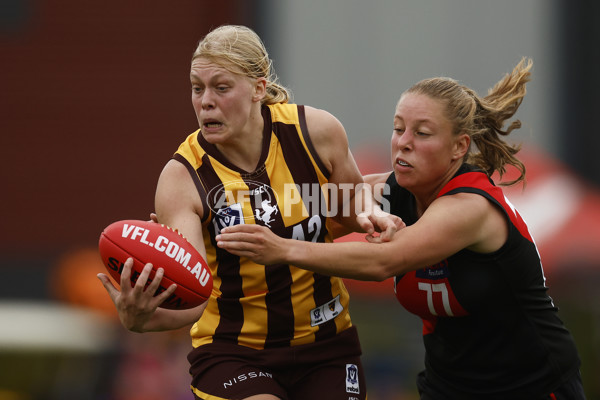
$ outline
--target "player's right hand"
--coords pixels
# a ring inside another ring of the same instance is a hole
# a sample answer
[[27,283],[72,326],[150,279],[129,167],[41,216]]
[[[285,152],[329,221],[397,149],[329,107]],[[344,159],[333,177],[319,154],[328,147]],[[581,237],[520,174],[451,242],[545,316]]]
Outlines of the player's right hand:
[[133,264],[133,259],[129,257],[124,264],[120,279],[120,291],[114,286],[106,274],[100,273],[97,276],[107,291],[116,307],[120,320],[124,327],[133,332],[144,332],[146,323],[151,319],[158,306],[165,300],[172,295],[176,288],[174,284],[170,286],[163,292],[155,296],[154,295],[159,287],[164,273],[162,268],[158,269],[154,278],[149,284],[148,279],[152,268],[152,264],[146,264],[141,274],[137,278],[133,287],[130,282]]

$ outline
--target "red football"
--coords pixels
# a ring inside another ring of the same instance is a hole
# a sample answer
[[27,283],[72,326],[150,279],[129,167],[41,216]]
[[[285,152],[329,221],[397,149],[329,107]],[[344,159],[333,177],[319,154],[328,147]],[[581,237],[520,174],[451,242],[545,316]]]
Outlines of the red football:
[[212,276],[206,262],[200,253],[178,232],[164,225],[148,221],[134,220],[121,220],[113,223],[104,229],[99,240],[99,249],[101,257],[109,273],[118,283],[124,263],[131,256],[134,260],[131,279],[133,285],[147,263],[152,263],[153,267],[149,280],[153,279],[156,271],[160,266],[165,270],[157,294],[165,290],[173,283],[177,284],[177,290],[159,306],[170,309],[187,309],[202,304],[211,294],[213,283]]

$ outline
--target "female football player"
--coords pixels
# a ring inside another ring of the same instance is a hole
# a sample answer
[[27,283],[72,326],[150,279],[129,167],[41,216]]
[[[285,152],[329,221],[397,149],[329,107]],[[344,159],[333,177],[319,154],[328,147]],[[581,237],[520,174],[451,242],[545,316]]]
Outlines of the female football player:
[[521,125],[516,120],[504,130],[504,122],[515,114],[524,98],[532,67],[531,61],[524,59],[483,97],[452,79],[434,78],[421,81],[402,94],[395,110],[391,143],[392,172],[365,178],[368,183],[387,182],[389,191],[384,196],[390,203],[392,212],[402,218],[407,227],[398,231],[390,242],[368,238],[369,242],[324,244],[284,240],[257,226],[237,226],[223,230],[217,239],[220,248],[266,265],[288,263],[321,274],[364,280],[382,280],[394,276],[396,297],[406,309],[422,318],[424,347],[426,351],[425,370],[418,376],[417,385],[422,399],[584,399],[579,369],[580,361],[573,339],[557,315],[557,309],[547,293],[544,274],[536,246],[522,218],[490,178],[497,171],[501,178],[508,164],[521,172],[515,183],[524,179],[525,167],[515,156],[519,148],[506,143],[502,138]]
[[[191,61],[192,102],[200,128],[186,138],[160,175],[155,199],[156,215],[161,223],[177,229],[205,256],[213,276],[213,292],[206,303],[190,310],[169,310],[156,307],[173,293],[175,286],[154,297],[163,274],[162,268],[144,291],[152,265],[147,265],[133,288],[129,283],[132,261],[126,261],[121,277],[121,290],[116,289],[103,273],[99,277],[113,300],[124,327],[137,332],[170,330],[190,325],[193,349],[189,355],[193,394],[200,399],[247,399],[260,400],[328,398],[333,400],[366,399],[366,392],[359,340],[348,311],[349,295],[340,278],[309,272],[287,263],[265,266],[217,247],[215,239],[225,227],[239,224],[264,226],[276,236],[314,242],[331,242],[341,223],[348,229],[372,232],[379,228],[388,239],[402,223],[399,218],[383,214],[371,200],[371,194],[358,189],[348,198],[336,190],[364,182],[349,150],[345,130],[337,119],[324,110],[289,103],[289,91],[277,83],[265,46],[255,32],[243,26],[224,26],[211,31],[199,44]],[[359,199],[362,205],[357,224],[356,211]]]

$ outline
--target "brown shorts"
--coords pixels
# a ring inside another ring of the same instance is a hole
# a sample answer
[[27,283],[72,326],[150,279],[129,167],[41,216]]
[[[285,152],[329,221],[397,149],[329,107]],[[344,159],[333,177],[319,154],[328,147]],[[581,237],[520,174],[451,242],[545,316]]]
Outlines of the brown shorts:
[[361,351],[356,328],[352,327],[334,337],[320,342],[291,347],[258,350],[232,344],[216,343],[201,346],[193,350],[188,356],[192,378],[192,390],[196,399],[208,400],[239,399],[259,394],[271,394],[286,400],[327,398],[329,400],[366,400],[366,387],[363,368],[360,361]]

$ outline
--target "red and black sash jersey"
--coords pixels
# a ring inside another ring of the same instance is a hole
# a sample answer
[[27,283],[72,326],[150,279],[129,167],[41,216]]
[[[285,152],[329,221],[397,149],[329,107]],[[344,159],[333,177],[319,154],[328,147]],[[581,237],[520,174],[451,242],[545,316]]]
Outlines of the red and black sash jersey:
[[317,274],[289,265],[259,265],[246,258],[236,256],[216,246],[215,237],[223,227],[238,224],[259,224],[267,227],[281,237],[318,242],[332,242],[327,211],[327,191],[322,189],[328,183],[329,175],[313,146],[308,134],[303,106],[292,104],[263,105],[262,114],[264,122],[262,153],[256,171],[244,171],[229,162],[216,147],[205,140],[200,131],[194,132],[182,143],[174,157],[188,168],[203,203],[202,227],[208,263],[213,276],[213,291],[203,315],[191,330],[194,347],[215,342],[233,343],[257,349],[294,346],[327,339],[352,326],[348,309],[349,295],[341,279]]
[[[507,399],[532,399],[541,394],[547,393],[572,375],[579,366],[579,358],[573,339],[557,315],[557,310],[548,294],[539,254],[524,221],[499,188],[482,172],[465,163],[453,178],[441,190],[437,197],[463,193],[482,195],[505,213],[510,229],[506,243],[497,251],[484,254],[465,249],[431,266],[396,277],[394,281],[397,300],[409,311],[421,317],[423,324],[423,336],[426,353],[426,379],[440,391],[458,399]],[[411,193],[398,185],[392,173],[387,182],[392,190],[386,197],[390,203],[392,213],[401,217],[408,226],[417,221],[415,200]]]

